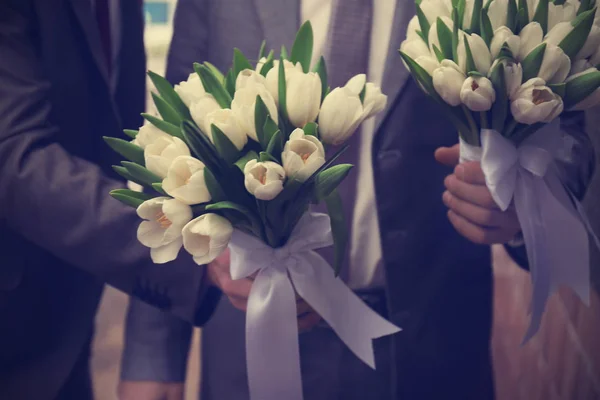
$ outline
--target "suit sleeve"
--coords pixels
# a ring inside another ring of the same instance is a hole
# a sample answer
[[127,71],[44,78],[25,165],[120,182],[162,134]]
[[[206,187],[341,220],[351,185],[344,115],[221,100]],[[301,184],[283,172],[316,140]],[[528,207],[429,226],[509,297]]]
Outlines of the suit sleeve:
[[[566,142],[572,144],[572,151],[569,157],[565,161],[561,161],[559,170],[562,174],[562,180],[579,200],[583,200],[594,173],[596,162],[596,158],[594,148],[586,130],[586,120],[584,112],[569,112],[561,115],[561,129],[565,136]],[[529,267],[525,246],[513,247],[506,245],[505,248],[513,260],[524,269],[528,269]]]
[[[133,299],[128,312],[126,328],[126,339],[122,362],[121,380],[136,381],[184,382],[192,328],[188,322],[162,312]],[[187,79],[194,62],[207,59],[208,48],[208,28],[205,16],[207,12],[208,2],[204,0],[179,0],[175,16],[174,31],[168,58],[167,79],[173,84]],[[210,288],[207,295],[208,301],[212,306],[206,306],[205,320],[210,316],[220,297],[220,292],[215,288]]]
[[136,241],[136,231],[139,221],[134,210],[123,205],[108,196],[110,190],[122,187],[122,183],[106,177],[97,165],[68,153],[56,139],[78,133],[59,132],[59,128],[49,123],[51,108],[47,92],[51,84],[45,77],[36,49],[35,32],[36,19],[29,0],[8,0],[0,3],[0,137],[0,222],[18,234],[73,266],[86,271],[125,292],[139,296],[190,321],[202,319],[202,282],[203,270],[187,259],[164,265],[154,265],[149,258],[149,251]]

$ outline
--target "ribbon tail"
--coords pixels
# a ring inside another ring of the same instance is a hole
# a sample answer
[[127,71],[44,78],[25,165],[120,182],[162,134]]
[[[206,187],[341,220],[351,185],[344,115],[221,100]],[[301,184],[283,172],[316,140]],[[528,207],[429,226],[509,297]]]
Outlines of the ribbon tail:
[[544,308],[550,293],[550,280],[548,271],[543,268],[547,265],[547,254],[548,244],[546,238],[546,228],[542,222],[542,217],[538,204],[538,197],[534,192],[533,186],[536,179],[527,171],[519,171],[517,178],[514,199],[516,212],[520,222],[526,247],[532,284],[532,294],[529,311],[531,315],[529,326],[521,344],[527,343],[537,332],[540,326]]
[[301,262],[294,268],[289,270],[293,283],[298,293],[330,326],[355,355],[372,368],[376,368],[372,340],[381,337],[399,332],[401,329],[383,318],[369,307],[339,279],[335,277],[331,268],[322,257],[312,251],[303,254]]
[[258,400],[303,400],[296,312],[296,303],[294,290],[286,272],[273,269],[263,269],[259,273],[254,282],[250,293],[246,318],[246,353],[250,398]]

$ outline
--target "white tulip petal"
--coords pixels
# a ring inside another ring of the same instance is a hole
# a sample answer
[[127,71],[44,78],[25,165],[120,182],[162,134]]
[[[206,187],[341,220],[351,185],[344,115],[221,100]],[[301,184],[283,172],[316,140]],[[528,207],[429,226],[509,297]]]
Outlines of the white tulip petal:
[[151,248],[150,252],[152,261],[156,264],[162,264],[167,263],[176,259],[179,252],[182,246],[183,241],[181,237],[172,242],[156,248]]
[[188,223],[183,229],[183,245],[187,252],[193,256],[195,262],[201,265],[209,263],[219,256],[227,246],[233,232],[233,228],[231,224],[227,219],[215,214],[209,213],[201,216]]
[[541,26],[538,22],[531,22],[523,28],[519,34],[520,40],[521,38],[519,53],[518,57],[518,61],[523,61],[530,52],[542,43],[543,37],[543,30]]
[[346,83],[345,87],[352,91],[354,94],[358,95],[361,93],[364,88],[366,84],[366,75],[364,74],[360,74],[353,77]]
[[147,247],[153,248],[158,247],[164,244],[164,230],[158,222],[154,221],[146,221],[142,221],[138,227],[137,234],[137,238],[139,242],[143,245]]
[[201,98],[206,95],[206,92],[200,78],[196,72],[190,74],[187,80],[180,83],[174,86],[174,89],[186,106],[190,107],[193,103]]

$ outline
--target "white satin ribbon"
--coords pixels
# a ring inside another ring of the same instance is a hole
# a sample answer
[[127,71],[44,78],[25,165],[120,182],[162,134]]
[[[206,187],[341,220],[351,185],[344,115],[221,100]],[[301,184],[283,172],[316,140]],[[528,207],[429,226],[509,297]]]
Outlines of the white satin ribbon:
[[538,331],[547,299],[562,285],[572,288],[585,304],[589,305],[590,288],[589,233],[598,242],[578,201],[561,182],[555,160],[565,156],[565,142],[560,131],[558,120],[535,133],[518,147],[495,130],[481,130],[481,147],[472,146],[460,140],[461,161],[481,161],[481,166],[486,178],[486,184],[499,208],[505,212],[513,200],[522,231],[526,247],[532,284],[532,296],[530,308],[531,321],[524,339],[524,344]]
[[250,397],[254,400],[302,400],[302,388],[296,312],[296,291],[330,326],[355,355],[374,369],[375,363],[372,340],[401,331],[366,305],[339,279],[334,276],[333,270],[323,258],[313,250],[333,245],[329,216],[325,214],[307,213],[299,221],[286,245],[275,250],[255,237],[235,230],[229,245],[231,252],[231,275],[234,280],[245,278],[258,273],[253,283],[248,302],[246,318],[246,352]]

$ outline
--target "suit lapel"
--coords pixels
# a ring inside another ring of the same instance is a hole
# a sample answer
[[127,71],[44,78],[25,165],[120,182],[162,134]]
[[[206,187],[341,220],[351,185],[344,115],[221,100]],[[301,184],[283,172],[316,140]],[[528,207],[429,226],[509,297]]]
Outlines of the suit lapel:
[[400,94],[410,75],[402,61],[398,51],[402,42],[406,36],[406,30],[410,21],[416,12],[413,0],[397,0],[396,9],[392,29],[382,84],[383,91],[388,97],[387,109],[377,117],[376,128],[376,133],[383,121],[392,110],[396,99]]
[[106,84],[109,85],[108,71],[104,55],[103,55],[100,36],[97,27],[96,18],[95,20],[91,6],[92,2],[89,0],[69,0],[79,24],[83,32],[96,65],[98,68]]
[[267,44],[267,49],[274,49],[277,53],[281,45],[283,45],[290,49],[300,24],[300,0],[254,0],[256,5],[256,9],[262,26],[263,34]]

